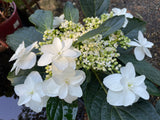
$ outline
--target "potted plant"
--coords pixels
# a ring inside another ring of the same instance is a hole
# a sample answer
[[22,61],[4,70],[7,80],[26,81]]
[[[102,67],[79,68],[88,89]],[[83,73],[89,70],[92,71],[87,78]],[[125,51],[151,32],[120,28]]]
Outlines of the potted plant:
[[9,46],[5,43],[6,37],[7,35],[12,33],[20,27],[22,27],[22,24],[17,12],[16,4],[12,1],[14,0],[0,0],[0,44],[1,44],[0,48],[0,52],[4,50],[4,49],[8,47]]

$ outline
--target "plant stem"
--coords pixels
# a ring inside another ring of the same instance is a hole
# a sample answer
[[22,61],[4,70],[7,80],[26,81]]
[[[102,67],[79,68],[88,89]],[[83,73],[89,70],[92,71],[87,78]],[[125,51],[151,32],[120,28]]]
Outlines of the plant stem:
[[101,86],[106,94],[107,94],[107,91],[105,87],[99,77],[97,73],[92,69],[92,70],[96,77]]

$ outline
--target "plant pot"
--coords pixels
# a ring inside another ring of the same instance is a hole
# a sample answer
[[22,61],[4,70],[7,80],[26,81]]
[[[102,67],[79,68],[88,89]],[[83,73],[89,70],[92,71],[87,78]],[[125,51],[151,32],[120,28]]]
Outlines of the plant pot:
[[[5,43],[6,39],[6,37],[7,35],[12,33],[18,29],[18,28],[22,27],[22,23],[17,12],[17,10],[16,6],[14,2],[10,3],[12,8],[14,9],[12,15],[6,20],[1,23],[0,24],[0,40],[1,42],[0,43],[4,42],[3,43],[5,44],[0,44],[4,47],[6,47]],[[0,2],[1,4],[1,0]]]

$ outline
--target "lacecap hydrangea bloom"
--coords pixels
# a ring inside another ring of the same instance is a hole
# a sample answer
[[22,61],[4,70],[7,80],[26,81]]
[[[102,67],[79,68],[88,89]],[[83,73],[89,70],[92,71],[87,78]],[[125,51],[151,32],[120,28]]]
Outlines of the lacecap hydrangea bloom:
[[103,82],[106,87],[109,88],[107,96],[107,102],[112,105],[115,106],[127,106],[131,105],[136,102],[137,102],[140,97],[146,100],[150,99],[149,98],[149,94],[146,89],[147,88],[144,82],[145,78],[145,76],[143,75],[136,77],[135,69],[134,68],[133,64],[129,62],[130,63],[127,63],[125,67],[120,68],[120,70],[121,74],[112,74],[106,77],[105,77]]

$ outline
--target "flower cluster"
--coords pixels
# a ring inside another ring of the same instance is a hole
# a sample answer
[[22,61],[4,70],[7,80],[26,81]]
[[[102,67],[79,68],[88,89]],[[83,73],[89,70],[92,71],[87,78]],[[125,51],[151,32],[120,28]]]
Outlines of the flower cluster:
[[126,49],[131,46],[136,46],[134,52],[137,60],[143,60],[145,54],[151,58],[151,52],[147,49],[152,47],[153,43],[149,42],[143,35],[141,31],[138,32],[138,40],[132,41],[127,37],[124,34],[121,30],[117,30],[117,31],[104,38],[101,34],[96,34],[96,35],[84,40],[79,44],[75,44],[79,37],[92,30],[96,29],[105,21],[115,16],[124,15],[125,19],[124,25],[121,27],[125,28],[127,26],[128,22],[127,18],[134,18],[130,13],[126,13],[127,9],[121,9],[115,8],[108,14],[102,14],[100,18],[96,17],[86,18],[83,20],[84,24],[78,23],[73,23],[75,22],[65,20],[63,14],[59,17],[54,17],[53,24],[53,29],[45,30],[43,37],[43,42],[36,42],[26,48],[23,41],[22,44],[20,44],[15,53],[11,58],[10,61],[16,60],[11,71],[15,69],[15,74],[17,75],[21,69],[25,70],[30,69],[36,64],[36,54],[31,50],[39,45],[38,49],[40,54],[37,65],[45,68],[46,77],[42,81],[41,75],[37,71],[33,71],[25,78],[24,84],[20,84],[15,86],[15,91],[19,98],[18,105],[24,105],[28,107],[37,112],[41,112],[42,108],[46,106],[47,100],[51,97],[59,97],[60,99],[64,99],[67,103],[71,103],[79,97],[83,95],[81,87],[82,83],[84,82],[86,77],[85,72],[81,71],[84,69],[90,69],[95,71],[99,71],[109,73],[116,73],[105,77],[103,82],[106,87],[109,88],[107,96],[107,100],[111,105],[118,106],[126,106],[131,105],[139,99],[140,97],[144,99],[149,99],[149,95],[146,89],[146,85],[144,84],[145,76],[143,75],[136,77],[136,76],[133,64],[129,62],[125,67],[120,64],[117,59],[120,55],[117,49],[119,47]]

